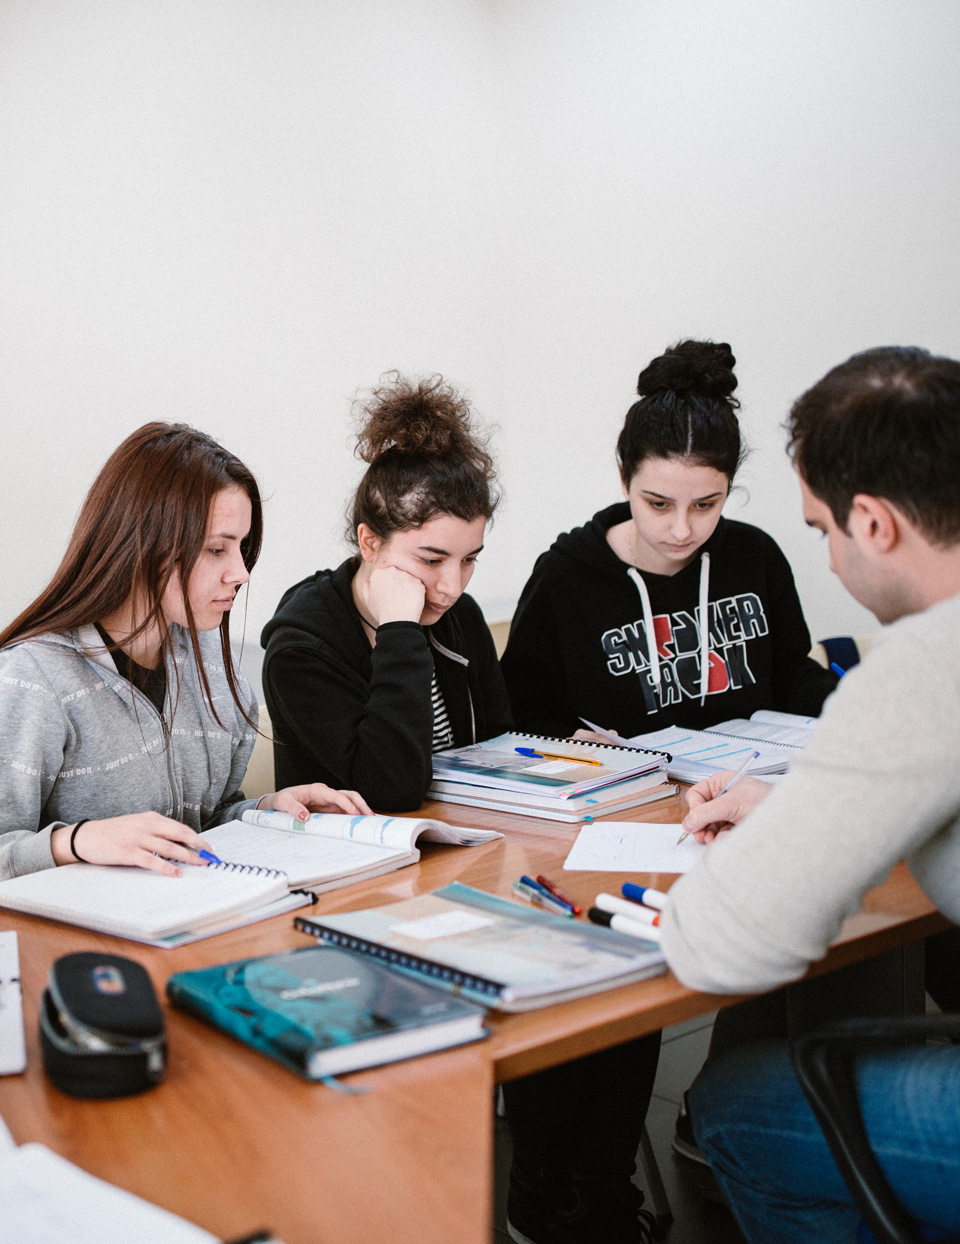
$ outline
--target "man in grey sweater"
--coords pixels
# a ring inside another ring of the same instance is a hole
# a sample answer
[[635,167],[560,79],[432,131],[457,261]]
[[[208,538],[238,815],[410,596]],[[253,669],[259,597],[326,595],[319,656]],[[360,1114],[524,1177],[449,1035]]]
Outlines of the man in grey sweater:
[[[827,535],[832,568],[853,595],[887,625],[866,661],[841,681],[808,745],[776,788],[746,779],[718,798],[722,777],[695,786],[684,827],[715,846],[673,889],[662,919],[662,944],[669,964],[685,985],[713,992],[764,991],[797,979],[825,953],[845,918],[858,910],[865,893],[903,859],[929,897],[951,920],[960,921],[960,365],[919,350],[890,348],[865,352],[833,370],[794,404],[788,424],[807,522]],[[857,1217],[781,1046],[738,1049],[709,1064],[690,1093],[697,1138],[750,1241],[854,1241]],[[960,1230],[960,1054],[952,1047],[929,1047],[864,1058],[858,1080],[867,1130],[887,1177],[911,1214],[946,1231]]]

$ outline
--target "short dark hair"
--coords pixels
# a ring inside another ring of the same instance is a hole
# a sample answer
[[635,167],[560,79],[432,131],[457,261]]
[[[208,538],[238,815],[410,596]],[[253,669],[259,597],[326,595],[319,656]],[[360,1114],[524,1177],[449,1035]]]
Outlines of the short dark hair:
[[732,394],[738,383],[733,370],[736,360],[728,343],[682,340],[651,361],[638,377],[637,391],[641,399],[629,409],[617,443],[617,459],[623,481],[627,487],[645,458],[680,458],[717,469],[731,481],[745,456],[736,411],[740,404]]
[[960,362],[914,347],[881,347],[859,353],[830,371],[794,403],[786,424],[789,435],[788,451],[808,488],[829,507],[837,524],[846,531],[853,497],[859,493],[883,498],[900,510],[931,543],[950,545],[960,540]]
[[350,506],[348,538],[356,545],[358,526],[364,522],[379,539],[389,539],[394,533],[419,527],[437,515],[448,514],[468,522],[480,517],[489,521],[500,499],[494,487],[494,465],[486,446],[486,437],[475,428],[469,401],[438,374],[415,382],[394,371],[387,373],[366,399],[355,404],[359,426],[356,455],[369,464]]

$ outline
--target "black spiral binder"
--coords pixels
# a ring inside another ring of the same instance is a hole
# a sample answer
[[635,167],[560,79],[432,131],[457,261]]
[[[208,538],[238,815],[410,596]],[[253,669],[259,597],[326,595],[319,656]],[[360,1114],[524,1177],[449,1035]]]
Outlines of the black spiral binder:
[[396,950],[387,946],[332,929],[305,918],[296,917],[294,923],[296,928],[329,944],[374,958],[393,966],[486,996],[498,997],[502,990],[502,983],[461,971],[425,958]]
[[209,863],[207,867],[213,869],[251,875],[266,876],[277,878],[285,878],[288,874],[283,870],[250,864],[224,861],[216,863]]
[[668,763],[672,761],[672,754],[662,750],[635,746],[627,743],[622,745],[606,743],[598,743],[586,740],[534,734],[523,732],[524,738],[562,744],[568,746],[588,747],[592,749],[603,749],[621,751],[631,751],[643,754],[659,756],[665,759]]

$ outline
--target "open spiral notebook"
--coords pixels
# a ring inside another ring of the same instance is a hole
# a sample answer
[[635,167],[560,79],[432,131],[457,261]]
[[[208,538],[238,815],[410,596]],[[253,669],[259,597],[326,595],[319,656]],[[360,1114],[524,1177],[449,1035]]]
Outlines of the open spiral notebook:
[[770,710],[759,710],[748,719],[734,719],[701,731],[675,726],[632,737],[629,744],[666,749],[671,757],[667,770],[669,776],[677,780],[695,782],[713,773],[737,768],[750,751],[759,753],[746,772],[754,776],[776,775],[786,772],[790,759],[802,749],[817,723],[817,719]]
[[141,868],[78,864],[43,870],[0,882],[0,906],[161,947],[174,947],[267,918],[315,902],[313,891],[335,888],[416,862],[420,858],[416,843],[421,837],[457,845],[477,845],[503,837],[498,832],[452,827],[439,822],[398,817],[315,814],[303,824],[288,814],[250,811],[240,820],[218,826],[202,834],[208,849],[223,862],[205,865],[180,864],[181,877],[169,877]]

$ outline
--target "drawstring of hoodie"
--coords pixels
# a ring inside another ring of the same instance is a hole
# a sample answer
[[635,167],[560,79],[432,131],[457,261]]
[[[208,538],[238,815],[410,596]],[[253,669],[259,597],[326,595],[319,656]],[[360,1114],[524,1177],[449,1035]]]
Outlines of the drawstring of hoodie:
[[[700,636],[700,701],[704,705],[709,686],[710,663],[709,650],[709,601],[710,553],[704,552],[701,556],[701,564],[699,586],[698,621]],[[641,598],[650,669],[653,682],[659,692],[661,686],[660,660],[649,593],[642,575],[635,567],[629,567],[628,574],[635,585]]]

